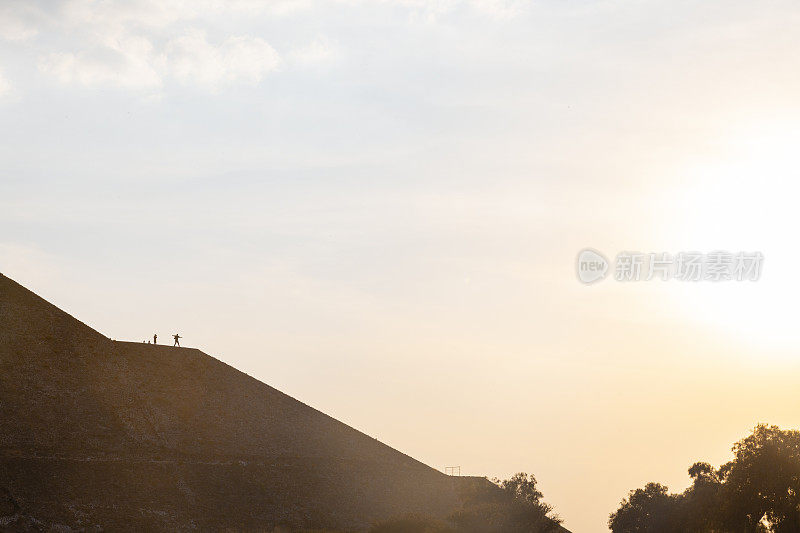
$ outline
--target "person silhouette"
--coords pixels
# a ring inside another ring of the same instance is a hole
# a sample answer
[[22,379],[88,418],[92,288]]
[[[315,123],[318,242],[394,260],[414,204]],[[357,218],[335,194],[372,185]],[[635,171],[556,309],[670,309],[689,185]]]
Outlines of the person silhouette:
[[154,345],[157,344],[157,334],[154,334],[153,339],[153,343]]
[[177,333],[173,335],[174,341],[174,346],[180,347],[179,339],[183,337],[179,336]]

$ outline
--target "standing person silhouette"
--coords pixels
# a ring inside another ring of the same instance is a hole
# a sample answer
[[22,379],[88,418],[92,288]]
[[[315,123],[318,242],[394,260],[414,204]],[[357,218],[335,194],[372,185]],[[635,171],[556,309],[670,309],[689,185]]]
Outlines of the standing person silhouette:
[[153,343],[154,345],[157,344],[157,334],[154,334],[153,339]]
[[183,337],[179,336],[177,333],[173,335],[174,341],[174,346],[180,347],[179,339]]

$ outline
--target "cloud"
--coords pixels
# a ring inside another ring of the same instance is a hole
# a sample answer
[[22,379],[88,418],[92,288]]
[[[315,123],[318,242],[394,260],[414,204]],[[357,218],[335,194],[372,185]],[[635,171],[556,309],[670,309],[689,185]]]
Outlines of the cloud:
[[76,53],[66,52],[56,52],[49,54],[40,60],[39,67],[42,72],[52,75],[62,84],[77,84],[94,87],[115,87],[141,89],[151,89],[160,87],[162,83],[161,76],[155,67],[155,58],[153,45],[148,39],[138,36],[123,35],[102,44],[95,45],[87,50]]
[[[264,13],[268,13],[276,15],[284,15],[300,11],[311,9],[314,5],[314,0],[274,0],[266,2],[262,0],[213,0],[208,4],[213,4],[217,11],[222,11],[229,10],[237,12],[245,12],[255,14]],[[211,5],[206,7],[212,7]]]
[[318,65],[328,63],[334,60],[339,53],[338,45],[323,37],[315,40],[306,46],[296,49],[290,53],[290,59],[295,63],[303,65]]
[[493,18],[502,19],[512,18],[522,13],[531,3],[529,0],[469,0],[472,8],[482,13],[492,16]]
[[[519,14],[532,3],[531,0],[383,0],[385,4],[400,6],[409,10],[414,18],[428,22],[433,22],[459,9],[466,9],[483,16],[488,16],[495,19],[506,19],[511,18]],[[351,0],[337,0],[342,2],[353,1]]]
[[0,70],[0,98],[7,96],[11,91],[11,85],[6,79]]
[[174,79],[183,84],[197,86],[213,91],[235,84],[257,84],[268,73],[276,69],[280,63],[280,56],[265,40],[250,36],[230,36],[218,45],[211,44],[202,30],[192,28],[179,37],[169,40],[160,51],[156,49],[151,40],[142,36],[129,34],[123,29],[117,36],[109,33],[95,35],[92,43],[84,50],[77,52],[53,52],[41,58],[39,65],[40,71],[52,76],[62,84],[92,87],[113,87],[154,91],[162,88],[165,79]]
[[38,31],[36,25],[38,17],[40,13],[34,6],[27,2],[17,2],[9,0],[4,2],[0,3],[0,39],[11,41],[23,41],[31,38],[37,35]]
[[[216,92],[224,88],[240,84],[255,85],[281,66],[282,58],[272,44],[257,34],[241,34],[219,33],[218,21],[256,20],[260,17],[283,17],[323,7],[360,9],[369,3],[365,0],[168,0],[132,0],[124,2],[93,0],[64,0],[52,3],[7,0],[0,3],[0,38],[32,41],[38,56],[38,69],[61,84],[100,88],[124,88],[158,94],[172,81]],[[501,18],[513,16],[529,4],[529,0],[380,0],[383,5],[400,7],[417,19],[433,21],[459,10],[467,10],[482,16]],[[330,64],[341,54],[336,42],[320,37],[306,46],[287,52],[287,62],[304,66]]]
[[196,22],[203,18],[215,19],[227,15],[243,15],[249,17],[268,15],[285,15],[312,8],[315,3],[311,0],[129,0],[122,2],[111,2],[96,0],[68,0],[63,10],[63,16],[67,25],[92,25],[98,27],[119,27],[148,29],[163,28],[178,22]]
[[236,83],[257,84],[264,76],[278,67],[280,63],[280,56],[267,42],[260,38],[248,36],[230,36],[218,46],[209,43],[204,32],[200,30],[194,29],[188,31],[182,36],[169,41],[162,57],[163,63],[170,75],[182,83],[202,86],[214,90],[222,86]]
[[[121,88],[158,93],[170,79],[215,91],[237,83],[256,84],[279,65],[280,57],[273,47],[260,37],[247,35],[228,35],[216,43],[209,42],[203,29],[197,29],[211,17],[232,12],[249,16],[267,12],[277,16],[303,8],[308,0],[278,0],[274,2],[203,0],[132,0],[128,2],[103,2],[95,0],[68,0],[60,4],[13,4],[3,4],[0,14],[9,14],[0,25],[0,37],[4,32],[19,38],[48,35],[48,39],[38,39],[36,44],[41,44],[38,65],[39,70],[62,84],[100,88]],[[22,25],[23,15],[42,27]]]

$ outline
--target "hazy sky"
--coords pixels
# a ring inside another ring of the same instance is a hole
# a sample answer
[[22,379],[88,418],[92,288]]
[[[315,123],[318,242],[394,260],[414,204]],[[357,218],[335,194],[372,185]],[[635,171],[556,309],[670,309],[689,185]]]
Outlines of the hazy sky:
[[[535,473],[547,498],[575,532],[600,532],[627,491],[654,479],[682,491],[692,461],[726,462],[730,445],[760,422],[800,427],[797,310],[800,289],[797,198],[800,173],[800,6],[793,2],[423,0],[131,1],[0,1],[0,270],[112,338],[135,340],[180,332],[185,341],[437,468],[459,464],[464,474],[506,476],[521,470]],[[574,256],[587,245],[605,252],[761,251],[765,257],[762,279],[755,283],[604,282],[585,287],[575,279]]]

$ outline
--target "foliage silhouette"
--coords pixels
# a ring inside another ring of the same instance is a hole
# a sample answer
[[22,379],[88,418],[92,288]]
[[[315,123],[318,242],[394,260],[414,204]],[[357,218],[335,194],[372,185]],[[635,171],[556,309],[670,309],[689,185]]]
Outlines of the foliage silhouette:
[[754,428],[752,434],[736,443],[732,448],[734,459],[717,469],[704,462],[696,462],[688,470],[693,484],[681,494],[669,494],[666,486],[649,482],[644,488],[631,491],[609,519],[609,528],[615,533],[645,532],[650,533],[728,533],[754,533],[758,532],[789,533],[800,533],[800,432],[762,424]]
[[415,516],[401,517],[381,523],[370,529],[372,533],[545,533],[563,530],[560,526],[561,519],[553,513],[553,508],[542,501],[543,494],[538,490],[535,476],[523,473],[519,473],[506,480],[493,479],[493,483],[479,483],[473,485],[462,494],[463,505],[445,521],[430,518]]

